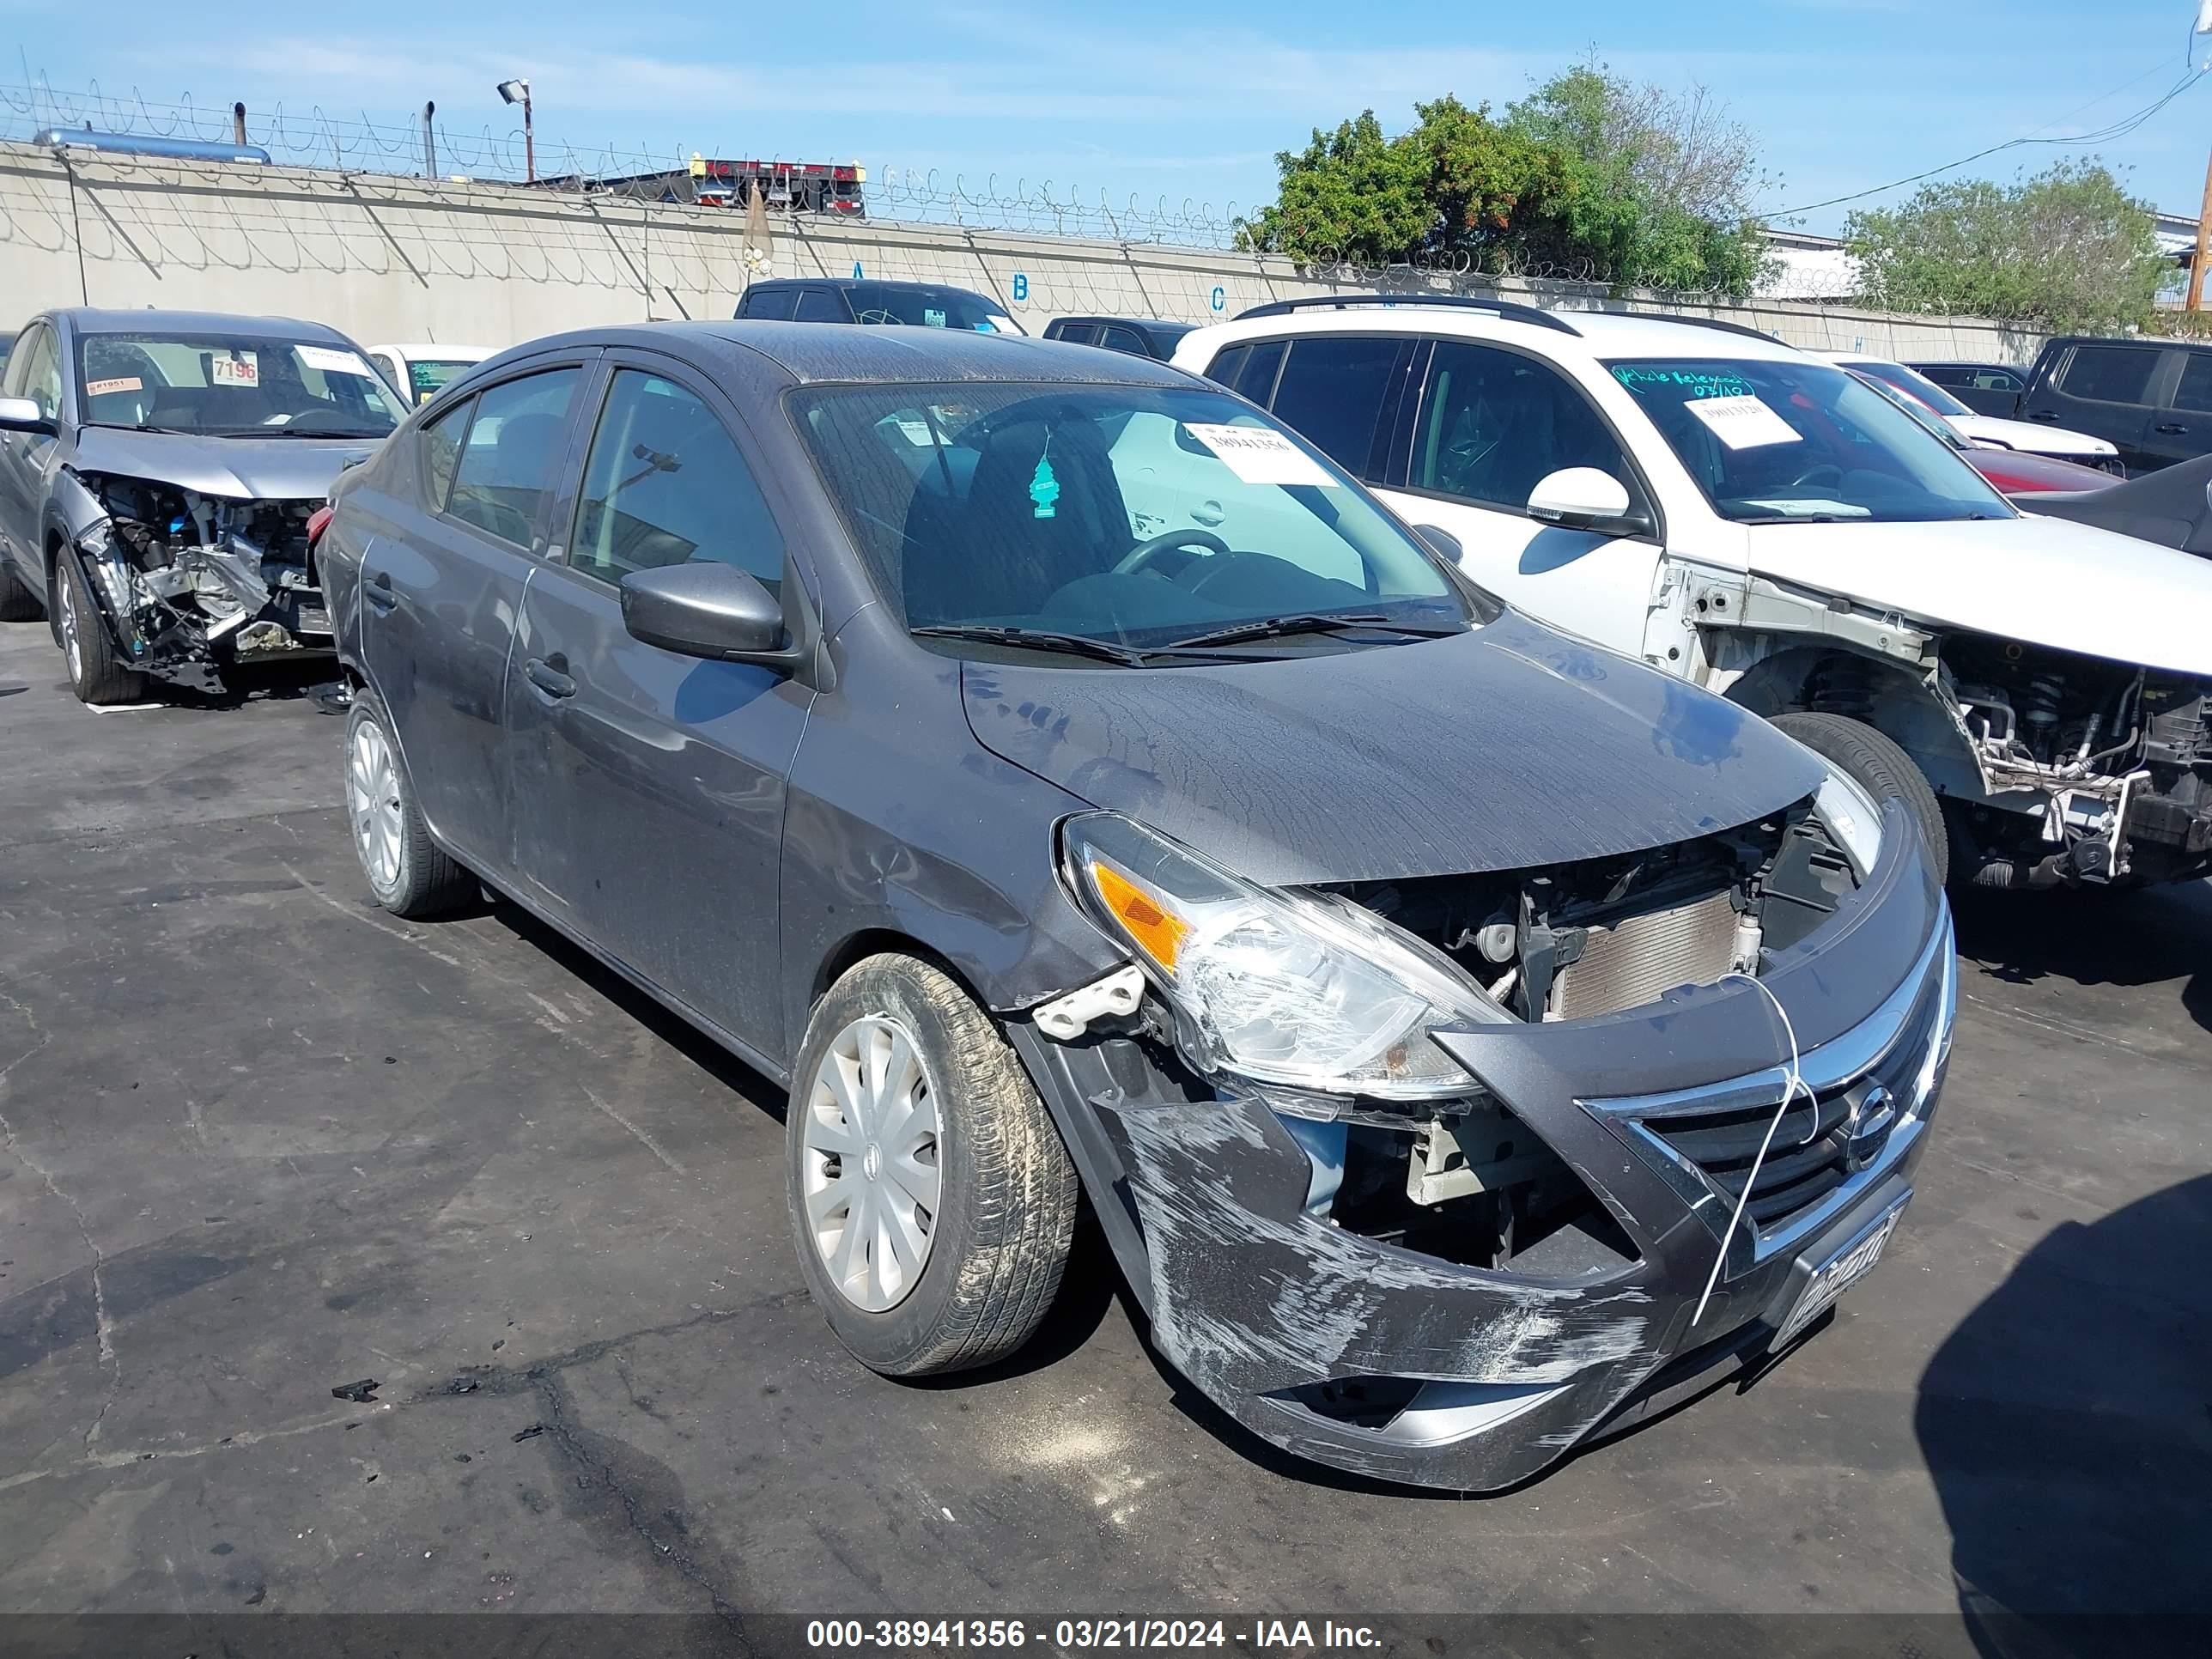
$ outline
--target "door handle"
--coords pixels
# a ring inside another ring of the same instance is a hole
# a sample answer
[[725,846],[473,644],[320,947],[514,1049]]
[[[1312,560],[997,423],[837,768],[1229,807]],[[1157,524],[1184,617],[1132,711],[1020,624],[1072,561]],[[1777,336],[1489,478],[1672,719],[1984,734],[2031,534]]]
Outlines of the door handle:
[[2186,434],[2190,428],[2183,424],[2170,422],[2161,422],[2154,425],[2153,428],[2157,433],[2169,434]]
[[557,655],[551,659],[532,658],[526,660],[525,668],[526,677],[542,693],[551,699],[563,699],[574,696],[577,689],[574,680],[563,671],[566,666],[565,658]]
[[380,613],[387,613],[396,607],[398,602],[398,596],[393,589],[389,573],[380,569],[368,576],[364,587],[364,598],[371,608]]
[[2033,420],[2045,422],[2054,422],[2057,417],[2055,410],[2031,410],[2028,417]]

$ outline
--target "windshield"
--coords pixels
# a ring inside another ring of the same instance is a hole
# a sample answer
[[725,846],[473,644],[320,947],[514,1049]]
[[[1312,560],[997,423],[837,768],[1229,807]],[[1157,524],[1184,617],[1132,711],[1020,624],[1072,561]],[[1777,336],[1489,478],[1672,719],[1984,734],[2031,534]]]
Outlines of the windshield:
[[404,414],[383,378],[354,349],[254,334],[182,335],[149,332],[86,335],[78,341],[78,392],[88,423],[227,435],[382,438],[395,428]]
[[994,304],[969,291],[947,288],[902,288],[863,283],[848,288],[847,295],[857,320],[863,325],[899,325],[950,328],[966,331],[1022,334],[1020,327]]
[[1847,371],[1914,420],[1917,423],[1950,448],[1962,451],[1971,447],[1966,440],[1927,406],[1854,365]]
[[1974,413],[1967,405],[1924,376],[1901,364],[1881,360],[1852,360],[1845,366],[1881,381],[1944,416],[1971,415]]
[[452,359],[410,356],[405,361],[410,391],[416,404],[427,402],[450,380],[474,366],[477,359]]
[[1312,625],[1272,630],[1305,636],[1305,645],[1222,643],[1221,655],[1395,643],[1409,635],[1458,631],[1493,614],[1327,459],[1245,404],[1212,391],[1137,386],[988,384],[831,387],[794,394],[793,411],[887,606],[909,629],[1010,629],[1147,649],[1293,617]]
[[1806,359],[1647,361],[1607,364],[1615,380],[1632,395],[1722,517],[1748,524],[1812,520],[1933,521],[2015,516],[2008,504],[1966,463],[1872,387],[1838,368]]

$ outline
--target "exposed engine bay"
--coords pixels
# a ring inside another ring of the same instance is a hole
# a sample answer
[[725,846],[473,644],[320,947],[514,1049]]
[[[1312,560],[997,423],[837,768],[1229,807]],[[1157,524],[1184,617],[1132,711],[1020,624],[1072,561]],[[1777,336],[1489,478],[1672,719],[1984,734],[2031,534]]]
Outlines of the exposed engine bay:
[[81,474],[76,477],[105,514],[76,536],[76,548],[127,664],[184,684],[212,690],[223,665],[326,650],[333,642],[311,548],[307,522],[320,501],[222,499],[166,483],[99,474]]
[[[1510,1012],[1524,1019],[1575,1019],[1649,1005],[1672,990],[1739,973],[1757,976],[1765,952],[1793,945],[1821,924],[1858,885],[1857,872],[1807,802],[1766,819],[1685,843],[1538,870],[1353,884],[1338,890],[1447,955]],[[1300,1133],[1320,1172],[1312,1206],[1345,1230],[1459,1264],[1567,1278],[1612,1270],[1634,1260],[1635,1251],[1617,1222],[1562,1158],[1502,1105],[1480,1093],[1411,1113],[1402,1107],[1356,1107]]]
[[2023,836],[2020,813],[1965,808],[1962,823],[1995,868],[1993,885],[2039,884],[2056,880],[2173,879],[2212,865],[2212,689],[2188,678],[1981,635],[1958,634],[1942,644],[1940,675],[1999,807],[2008,792],[2034,792],[2036,816]]

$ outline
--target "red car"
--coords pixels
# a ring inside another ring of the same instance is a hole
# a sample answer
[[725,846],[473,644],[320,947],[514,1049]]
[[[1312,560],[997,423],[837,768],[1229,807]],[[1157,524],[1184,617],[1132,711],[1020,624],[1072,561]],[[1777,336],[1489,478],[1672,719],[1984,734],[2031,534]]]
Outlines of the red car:
[[1934,435],[1960,453],[1987,481],[2008,497],[2056,492],[2085,492],[2106,489],[2123,482],[2119,476],[2081,464],[2011,449],[1976,445],[1967,441],[1947,422],[1894,387],[1875,377],[1844,365],[1848,373],[1906,412]]

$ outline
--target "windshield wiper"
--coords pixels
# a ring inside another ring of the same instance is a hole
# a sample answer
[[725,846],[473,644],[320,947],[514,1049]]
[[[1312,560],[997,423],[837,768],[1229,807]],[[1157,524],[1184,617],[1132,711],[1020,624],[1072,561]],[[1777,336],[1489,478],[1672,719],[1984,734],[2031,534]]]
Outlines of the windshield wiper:
[[1464,629],[1401,621],[1381,613],[1297,613],[1229,625],[1171,641],[1159,649],[1174,650],[1207,647],[1307,633],[1329,633],[1364,630],[1393,632],[1418,638],[1447,637],[1463,632]]
[[203,431],[199,435],[226,439],[296,438],[306,440],[316,439],[348,441],[365,441],[380,439],[389,433],[300,428],[286,425]]
[[1155,653],[1078,634],[1000,624],[931,624],[911,628],[908,631],[914,637],[956,639],[1098,658],[1129,666],[1143,666]]

